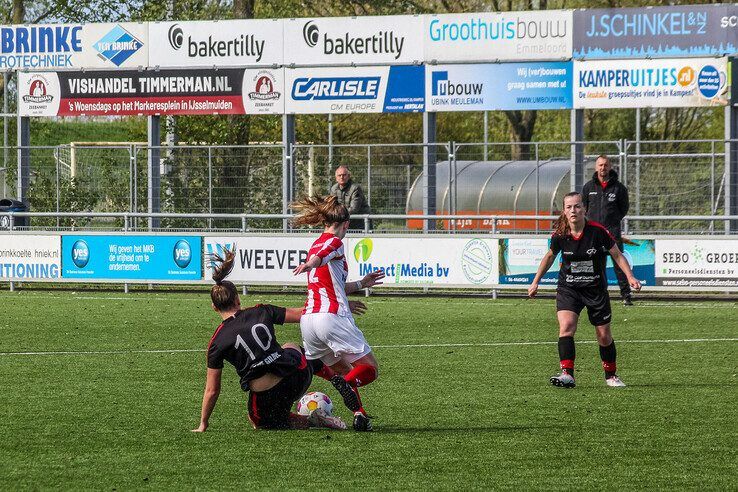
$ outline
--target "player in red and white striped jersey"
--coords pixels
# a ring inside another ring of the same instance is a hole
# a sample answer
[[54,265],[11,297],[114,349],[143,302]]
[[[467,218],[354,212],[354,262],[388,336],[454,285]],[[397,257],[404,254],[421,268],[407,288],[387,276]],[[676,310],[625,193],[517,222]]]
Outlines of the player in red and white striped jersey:
[[346,295],[381,283],[385,273],[378,271],[369,274],[359,281],[347,282],[348,269],[342,240],[345,236],[349,226],[349,212],[334,196],[306,198],[292,206],[299,212],[294,225],[324,226],[323,234],[314,242],[309,252],[307,261],[296,268],[294,274],[308,273],[308,295],[300,324],[306,357],[311,360],[320,359],[326,366],[323,372],[316,374],[331,381],[343,398],[347,407],[354,412],[354,429],[360,431],[372,431],[371,422],[363,408],[357,388],[370,383],[377,378],[378,364],[363,334],[356,325]]

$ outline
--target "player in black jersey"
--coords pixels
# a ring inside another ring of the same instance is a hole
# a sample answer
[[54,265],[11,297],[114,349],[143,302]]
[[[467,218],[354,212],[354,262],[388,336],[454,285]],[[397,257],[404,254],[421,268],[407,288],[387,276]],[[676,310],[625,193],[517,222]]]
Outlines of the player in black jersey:
[[296,344],[288,343],[281,346],[275,339],[274,324],[299,323],[302,308],[285,308],[268,305],[259,305],[242,310],[235,284],[224,279],[233,268],[234,252],[226,250],[225,258],[213,257],[216,264],[213,276],[216,284],[211,291],[212,304],[223,320],[210,340],[207,351],[207,374],[202,406],[200,424],[193,432],[203,432],[208,428],[209,420],[218,398],[224,360],[235,366],[242,389],[249,392],[248,407],[249,420],[256,429],[306,429],[311,426],[345,429],[346,425],[340,418],[327,415],[323,410],[316,410],[308,417],[291,413],[292,406],[307,390],[312,380],[313,372],[322,369],[320,361],[307,361],[302,349]]
[[574,338],[580,313],[586,306],[589,320],[595,329],[607,385],[613,387],[624,387],[625,385],[616,374],[616,350],[610,327],[612,315],[609,297],[607,290],[606,263],[608,253],[625,274],[631,288],[637,292],[641,287],[640,282],[634,277],[626,259],[621,253],[614,238],[602,225],[585,219],[585,211],[581,194],[575,192],[565,195],[562,213],[556,223],[549,250],[543,258],[528,293],[531,298],[537,294],[539,281],[552,265],[557,255],[561,252],[561,260],[556,299],[559,334],[558,347],[562,372],[549,380],[554,386],[571,388],[575,386],[574,371],[575,347]]

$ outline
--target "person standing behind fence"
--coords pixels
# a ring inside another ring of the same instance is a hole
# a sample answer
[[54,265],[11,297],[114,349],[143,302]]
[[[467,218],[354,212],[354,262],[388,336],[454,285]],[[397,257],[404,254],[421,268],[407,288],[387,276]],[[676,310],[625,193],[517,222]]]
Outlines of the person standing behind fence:
[[[586,209],[586,219],[602,224],[613,236],[620,251],[624,251],[621,229],[621,223],[629,209],[629,197],[627,188],[618,180],[618,175],[612,168],[610,160],[607,155],[599,155],[595,163],[595,172],[591,181],[585,183],[582,190],[583,202]],[[625,274],[619,266],[613,261],[614,269],[617,279],[623,304],[627,306],[632,305],[631,289]]]
[[[355,215],[370,214],[371,210],[361,186],[353,182],[350,172],[347,166],[341,165],[336,169],[335,174],[336,182],[330,190],[330,194],[336,197],[341,205],[347,208],[350,215]],[[349,226],[350,229],[364,229],[364,219],[355,219],[350,221]],[[368,229],[372,229],[371,222]]]

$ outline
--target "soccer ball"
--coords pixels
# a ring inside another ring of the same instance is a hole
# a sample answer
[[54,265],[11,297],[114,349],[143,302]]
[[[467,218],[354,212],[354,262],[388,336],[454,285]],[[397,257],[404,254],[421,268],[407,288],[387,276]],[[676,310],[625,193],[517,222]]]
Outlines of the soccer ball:
[[331,399],[325,394],[321,392],[309,392],[302,397],[297,403],[297,413],[304,416],[308,416],[312,414],[312,412],[319,408],[325,411],[328,416],[332,414],[333,405]]

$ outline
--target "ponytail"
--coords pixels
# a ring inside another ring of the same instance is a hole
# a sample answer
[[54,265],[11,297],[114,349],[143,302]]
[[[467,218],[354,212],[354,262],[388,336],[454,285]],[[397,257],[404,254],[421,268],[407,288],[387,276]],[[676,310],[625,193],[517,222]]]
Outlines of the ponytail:
[[318,196],[306,197],[292,204],[292,208],[298,212],[297,216],[293,219],[293,225],[298,226],[304,225],[311,226],[329,226],[335,224],[339,224],[348,221],[350,217],[349,213],[345,206],[339,203],[337,197],[331,195],[322,197]]
[[231,282],[224,279],[231,273],[234,266],[235,258],[235,252],[226,247],[222,256],[217,253],[213,253],[209,255],[210,261],[214,264],[212,277],[216,284],[211,289],[211,299],[213,304],[218,311],[223,311],[237,307],[238,295],[236,286]]

